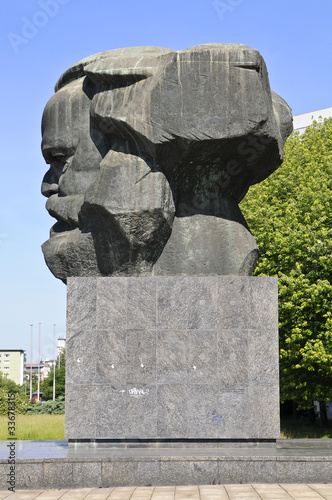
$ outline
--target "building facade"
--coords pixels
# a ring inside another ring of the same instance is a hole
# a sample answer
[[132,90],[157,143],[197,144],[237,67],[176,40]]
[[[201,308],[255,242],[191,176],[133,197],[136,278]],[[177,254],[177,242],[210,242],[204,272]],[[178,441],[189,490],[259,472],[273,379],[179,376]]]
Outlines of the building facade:
[[63,350],[65,350],[66,344],[66,339],[62,337],[58,337],[57,342],[57,356],[61,356],[60,355]]
[[23,385],[24,379],[25,353],[25,351],[21,349],[10,349],[4,350],[0,349],[0,370],[4,375],[18,384]]
[[330,107],[321,109],[293,116],[293,123],[294,131],[298,131],[300,134],[304,132],[307,126],[311,125],[314,120],[318,121],[320,117],[324,119],[324,118],[328,118],[332,117],[332,107]]

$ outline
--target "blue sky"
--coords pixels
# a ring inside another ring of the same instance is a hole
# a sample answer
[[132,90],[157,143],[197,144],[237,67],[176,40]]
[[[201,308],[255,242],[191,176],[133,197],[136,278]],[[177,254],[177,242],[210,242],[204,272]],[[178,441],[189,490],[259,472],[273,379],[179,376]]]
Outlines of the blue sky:
[[[286,100],[296,114],[331,106],[332,2],[328,0],[183,0],[92,0],[2,0],[1,5],[1,35],[2,157],[0,195],[1,348],[25,348],[30,361],[30,324],[34,324],[34,343],[37,347],[38,323],[41,323],[41,353],[43,358],[52,356],[53,323],[57,325],[57,335],[65,336],[66,287],[49,272],[44,262],[40,246],[46,240],[53,221],[44,208],[46,199],[40,194],[41,180],[47,169],[40,152],[40,122],[43,109],[59,76],[72,64],[91,54],[120,47],[150,45],[181,49],[204,43],[242,43],[259,50],[266,62],[269,73],[271,88]],[[34,360],[37,361],[37,349],[33,349]]]

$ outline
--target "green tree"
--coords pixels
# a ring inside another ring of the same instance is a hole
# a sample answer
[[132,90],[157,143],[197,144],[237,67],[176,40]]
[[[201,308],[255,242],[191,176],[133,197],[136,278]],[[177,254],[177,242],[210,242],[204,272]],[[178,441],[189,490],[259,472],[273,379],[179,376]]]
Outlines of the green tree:
[[19,393],[23,391],[24,391],[24,387],[18,384],[11,379],[9,378],[0,371],[0,388],[2,388],[9,393]]
[[320,401],[324,409],[324,402],[332,400],[332,316],[331,312],[332,292],[332,127],[330,118],[323,121],[315,122],[301,135],[293,133],[284,145],[285,161],[277,171],[262,183],[251,187],[248,194],[241,205],[243,212],[260,249],[260,256],[255,274],[259,276],[278,276],[279,282],[280,356],[281,400],[295,400],[301,408],[310,408],[314,399]]
[[0,371],[0,415],[7,415],[8,409],[8,394],[16,393],[14,398],[15,404],[15,413],[25,413],[29,403],[29,398],[24,393],[24,386],[21,386],[5,376]]
[[[55,397],[57,398],[60,396],[65,397],[65,351],[63,350],[57,360],[57,366],[55,370]],[[45,379],[42,384],[41,392],[43,392],[43,400],[47,401],[53,399],[53,368]]]

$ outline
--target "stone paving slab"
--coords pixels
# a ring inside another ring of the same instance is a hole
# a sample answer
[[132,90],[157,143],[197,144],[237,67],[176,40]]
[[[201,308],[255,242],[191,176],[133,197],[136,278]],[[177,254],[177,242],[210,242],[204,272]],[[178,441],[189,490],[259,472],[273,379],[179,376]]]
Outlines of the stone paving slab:
[[0,500],[80,500],[252,500],[332,500],[332,483],[328,484],[237,484],[192,486],[136,487],[96,488],[97,489],[85,488],[70,490],[65,489],[51,490],[23,490],[14,492],[0,491]]

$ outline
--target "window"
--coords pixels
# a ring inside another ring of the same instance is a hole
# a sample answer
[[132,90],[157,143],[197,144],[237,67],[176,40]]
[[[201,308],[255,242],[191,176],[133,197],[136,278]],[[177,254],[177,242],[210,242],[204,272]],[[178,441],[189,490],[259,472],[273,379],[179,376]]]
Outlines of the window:
[[4,363],[7,364],[11,361],[8,360],[4,360]]
[[7,367],[4,367],[4,370],[9,370],[9,367],[5,366]]
[[8,358],[9,356],[10,358],[10,354],[5,354],[4,357]]

